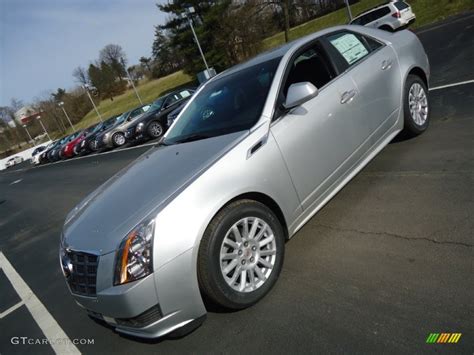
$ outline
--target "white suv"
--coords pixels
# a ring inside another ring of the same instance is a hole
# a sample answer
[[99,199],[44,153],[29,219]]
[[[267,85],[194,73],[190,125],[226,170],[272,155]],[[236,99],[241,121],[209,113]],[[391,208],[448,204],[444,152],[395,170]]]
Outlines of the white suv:
[[394,31],[407,26],[415,21],[416,17],[411,8],[405,1],[391,1],[389,3],[375,7],[359,15],[349,23],[353,25],[359,25],[376,28],[389,31]]

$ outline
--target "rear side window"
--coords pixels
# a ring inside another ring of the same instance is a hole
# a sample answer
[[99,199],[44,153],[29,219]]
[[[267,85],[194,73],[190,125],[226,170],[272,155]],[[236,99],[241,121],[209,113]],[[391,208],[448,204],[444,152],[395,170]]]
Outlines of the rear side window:
[[354,33],[343,31],[326,37],[329,42],[343,58],[348,65],[350,66],[356,63],[374,51],[383,46],[383,44],[369,37]]
[[389,7],[387,6],[384,7],[379,9],[373,12],[375,16],[373,20],[375,20],[385,16],[391,13],[391,11]]
[[397,9],[401,11],[402,10],[406,9],[410,6],[402,1],[398,1],[400,2],[395,2],[394,5]]
[[364,26],[364,25],[373,21],[373,14],[371,13],[364,15],[354,20],[351,24],[360,25]]
[[353,64],[360,60],[369,54],[368,50],[355,34],[346,32],[340,32],[340,33],[333,35],[327,37],[332,46],[339,52],[349,65]]

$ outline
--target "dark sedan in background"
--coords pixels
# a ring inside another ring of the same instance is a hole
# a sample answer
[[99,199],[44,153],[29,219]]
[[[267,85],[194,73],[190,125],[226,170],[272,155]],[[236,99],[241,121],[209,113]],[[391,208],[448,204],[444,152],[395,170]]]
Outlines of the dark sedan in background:
[[128,141],[133,142],[140,141],[146,139],[155,139],[161,137],[166,131],[168,127],[168,114],[175,110],[177,107],[182,105],[188,101],[193,95],[195,90],[190,88],[186,88],[171,92],[155,100],[148,111],[134,122],[131,126],[130,124],[124,135]]

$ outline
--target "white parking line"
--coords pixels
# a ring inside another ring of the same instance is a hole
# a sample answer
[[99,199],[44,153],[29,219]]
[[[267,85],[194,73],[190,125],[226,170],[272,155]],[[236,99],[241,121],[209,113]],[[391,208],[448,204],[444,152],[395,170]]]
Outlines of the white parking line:
[[17,179],[19,180],[16,180],[10,183],[9,185],[13,185],[18,183],[22,181],[22,179]]
[[0,314],[0,319],[4,318],[5,317],[9,314],[17,309],[23,305],[25,304],[23,303],[25,302],[21,301],[20,302],[9,308],[5,311],[1,313]]
[[429,91],[433,91],[442,89],[452,87],[474,83],[474,80],[469,80],[465,81],[459,82],[451,84],[450,84],[434,87],[429,89]]
[[[0,268],[2,269],[23,302],[46,337],[50,342],[50,344],[56,354],[81,354],[77,347],[72,342],[49,312],[16,271],[1,251],[0,252]],[[18,304],[14,306],[22,306]]]

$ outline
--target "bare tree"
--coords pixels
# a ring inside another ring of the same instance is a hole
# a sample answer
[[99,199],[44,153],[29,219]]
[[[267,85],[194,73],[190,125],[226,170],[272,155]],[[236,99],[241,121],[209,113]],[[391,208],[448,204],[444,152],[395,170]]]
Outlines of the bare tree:
[[110,66],[120,80],[125,76],[125,69],[127,64],[127,60],[126,55],[124,51],[120,45],[114,44],[108,44],[100,51],[99,56],[99,62],[103,62]]
[[11,98],[10,102],[10,106],[13,111],[14,112],[15,112],[22,108],[24,105],[22,100],[14,98]]
[[82,85],[84,85],[88,83],[89,81],[88,74],[86,69],[80,66],[79,66],[74,69],[72,74],[76,81]]
[[108,44],[100,51],[99,56],[99,62],[105,61],[104,62],[110,65],[115,61],[120,63],[123,57],[124,62],[125,60],[125,65],[127,62],[126,55],[121,46],[116,44]]

